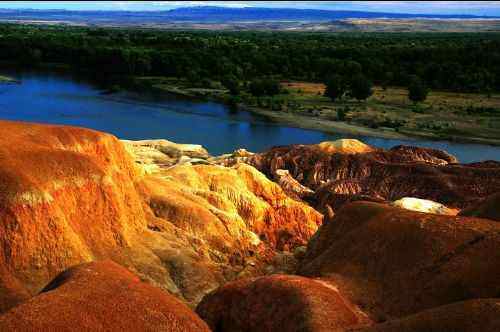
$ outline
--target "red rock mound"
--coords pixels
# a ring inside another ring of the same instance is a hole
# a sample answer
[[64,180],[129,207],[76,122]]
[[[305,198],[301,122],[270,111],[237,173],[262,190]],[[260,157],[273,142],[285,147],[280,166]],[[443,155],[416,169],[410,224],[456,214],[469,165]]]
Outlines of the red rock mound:
[[303,197],[324,213],[330,208],[335,210],[353,197],[370,197],[371,199],[392,201],[405,197],[413,197],[435,201],[453,208],[464,208],[497,191],[500,186],[500,163],[488,162],[462,165],[457,163],[457,159],[443,151],[416,147],[398,146],[388,150],[365,150],[359,153],[340,153],[323,149],[318,145],[293,145],[274,148],[266,152],[249,157],[247,162],[266,174],[270,178],[276,178],[277,170],[288,170],[291,176],[305,186],[317,192],[313,198]]
[[479,299],[461,302],[435,308],[428,310],[400,319],[358,330],[360,332],[398,332],[402,331],[409,332],[440,332],[444,331],[463,332],[495,332],[500,331],[500,299]]
[[482,201],[477,204],[473,205],[466,209],[461,211],[460,215],[473,217],[484,218],[497,221],[500,221],[500,193],[496,193],[486,198]]
[[300,270],[302,275],[325,278],[339,285],[343,294],[348,294],[352,301],[375,317],[398,317],[445,304],[475,298],[496,297],[500,292],[500,224],[482,219],[430,214],[409,211],[382,204],[367,202],[354,202],[346,205],[340,209],[333,219],[324,224],[310,242]]
[[70,269],[62,273],[51,282],[40,294],[0,316],[0,330],[5,331],[155,331],[209,331],[207,325],[184,304],[167,293],[159,289],[142,282],[133,274],[124,268],[110,261],[103,261],[81,265]]
[[272,275],[272,276],[249,279],[244,279],[227,284],[213,293],[206,296],[198,306],[196,311],[208,324],[215,331],[319,331],[343,331],[349,327],[353,328],[370,324],[369,319],[357,308],[343,298],[334,287],[317,280],[287,275]]

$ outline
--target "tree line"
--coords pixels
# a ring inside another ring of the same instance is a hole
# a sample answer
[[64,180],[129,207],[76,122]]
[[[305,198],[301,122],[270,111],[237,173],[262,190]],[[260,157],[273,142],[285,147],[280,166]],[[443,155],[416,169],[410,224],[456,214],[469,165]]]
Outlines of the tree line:
[[0,61],[13,61],[23,66],[35,66],[41,63],[65,63],[77,69],[94,71],[103,75],[152,75],[184,78],[192,82],[200,82],[204,77],[220,81],[234,93],[241,88],[242,82],[257,81],[248,87],[256,95],[274,93],[274,88],[265,80],[302,80],[314,82],[335,82],[337,93],[354,94],[353,90],[367,92],[364,81],[383,86],[409,86],[413,84],[416,98],[429,89],[489,93],[500,90],[500,33],[354,33],[222,32],[193,31],[189,32],[116,28],[112,29],[78,27],[40,26],[1,24],[0,29]]

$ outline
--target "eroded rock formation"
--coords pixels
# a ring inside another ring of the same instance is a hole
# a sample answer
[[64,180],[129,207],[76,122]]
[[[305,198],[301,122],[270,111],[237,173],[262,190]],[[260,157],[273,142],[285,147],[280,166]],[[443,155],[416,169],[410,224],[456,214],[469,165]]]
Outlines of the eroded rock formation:
[[[5,310],[39,292],[54,276],[71,266],[85,262],[109,258],[127,267],[144,279],[175,294],[193,306],[207,293],[229,280],[242,276],[262,274],[268,264],[273,264],[275,249],[292,249],[296,246],[305,244],[321,222],[322,216],[307,205],[289,198],[278,185],[268,180],[251,166],[244,165],[227,168],[219,166],[194,166],[160,167],[151,175],[134,165],[133,157],[114,136],[81,128],[20,123],[0,121],[3,137],[0,143],[0,242],[2,249],[0,253],[0,309]],[[187,153],[205,153],[196,146]]]
[[0,316],[0,330],[5,331],[137,331],[206,332],[210,331],[207,325],[181,301],[161,290],[139,280],[139,278],[124,268],[111,261],[102,261],[84,264],[67,270],[60,274],[39,294]]
[[[295,331],[394,331],[398,330],[417,331],[495,331],[499,328],[497,298],[500,293],[500,230],[497,189],[500,182],[500,163],[490,162],[462,165],[445,151],[399,146],[387,151],[376,149],[354,140],[275,148],[258,155],[243,150],[213,158],[199,145],[181,145],[161,140],[122,143],[111,135],[85,129],[0,121],[3,136],[0,145],[0,310],[0,329],[50,330],[73,325],[81,328],[201,331],[209,328],[184,305],[163,291],[167,290],[190,306],[198,312],[212,329],[219,331],[251,331],[272,330]],[[323,216],[304,202],[312,203],[327,215],[322,227]],[[92,263],[67,270],[70,266],[107,259],[114,261]],[[303,276],[289,275],[262,276],[273,273],[298,273]]]
[[483,198],[496,192],[500,186],[500,163],[491,161],[471,164],[458,164],[456,158],[443,151],[417,147],[399,146],[386,150],[371,148],[363,144],[326,142],[316,145],[293,145],[273,148],[266,152],[249,157],[246,161],[271,178],[275,178],[278,172],[285,170],[303,186],[316,192],[313,196],[307,195],[301,196],[327,215],[329,210],[334,211],[345,203],[359,198],[378,201],[393,201],[406,197],[420,198],[437,202],[451,208],[461,209],[474,204]]

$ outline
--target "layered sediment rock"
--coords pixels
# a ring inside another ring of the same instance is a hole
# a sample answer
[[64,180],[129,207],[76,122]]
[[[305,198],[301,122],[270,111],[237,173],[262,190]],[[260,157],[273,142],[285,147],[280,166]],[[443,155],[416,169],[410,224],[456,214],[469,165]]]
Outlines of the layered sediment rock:
[[[193,231],[193,235],[206,238],[226,234],[230,242],[229,247],[238,248],[236,243],[248,239],[252,245],[258,245],[262,240],[273,248],[284,250],[307,244],[308,240],[315,232],[322,221],[322,216],[310,207],[287,196],[281,188],[251,166],[244,164],[238,164],[230,168],[210,165],[180,166],[162,172],[163,184],[156,180],[148,186],[151,195],[148,201],[156,216],[170,221],[188,232]],[[181,197],[190,201],[193,207],[206,209],[207,218],[201,213],[192,215],[194,209],[182,205]],[[208,226],[218,222],[223,229],[211,231]],[[210,217],[216,221],[209,221]]]
[[193,312],[184,304],[173,296],[159,289],[139,280],[139,278],[124,268],[111,261],[103,261],[84,264],[67,270],[59,275],[39,294],[0,316],[0,330],[5,331],[146,331],[198,332],[210,331],[207,325]]
[[[209,329],[187,307],[151,285],[165,289],[194,308],[206,295],[196,311],[217,331],[260,330],[342,331],[363,328],[367,331],[422,330],[494,331],[498,326],[498,295],[500,291],[500,227],[497,209],[498,194],[492,196],[500,185],[500,163],[492,162],[461,165],[451,156],[441,151],[400,146],[387,151],[373,148],[352,140],[276,148],[259,155],[240,150],[226,157],[211,157],[201,146],[176,144],[166,141],[119,142],[114,136],[86,129],[0,121],[3,136],[0,146],[0,309],[8,312],[0,317],[0,329],[42,330],[76,326],[82,328],[197,331]],[[75,265],[110,258],[138,276],[111,262],[91,263],[60,273]],[[327,222],[320,227],[323,216],[303,201],[310,201],[327,213]],[[254,278],[274,272],[295,273],[297,269],[302,276],[276,275]],[[460,215],[440,203],[463,210]],[[249,163],[266,172],[267,177]],[[465,314],[470,320],[460,323]]]
[[393,201],[406,197],[411,197],[435,201],[448,207],[461,209],[474,204],[483,198],[496,192],[500,186],[500,163],[491,161],[471,164],[458,164],[456,158],[443,151],[416,147],[398,146],[388,150],[370,148],[363,144],[326,142],[316,145],[296,145],[277,147],[265,152],[249,157],[247,162],[255,167],[271,178],[275,178],[278,172],[285,170],[302,185],[314,191],[316,195],[304,197],[322,212],[334,211],[347,202],[361,198],[379,201]]
[[483,219],[450,216],[413,212],[383,204],[368,202],[356,202],[346,205],[340,209],[332,220],[324,224],[310,242],[300,269],[301,274],[311,277],[321,277],[338,285],[343,294],[348,294],[351,301],[365,310],[376,319],[392,317],[400,317],[434,307],[468,299],[494,297],[500,295],[500,251],[500,227],[498,223]]
[[252,279],[246,279],[233,282],[222,287],[215,292],[205,297],[198,306],[196,311],[208,324],[212,330],[221,332],[228,331],[315,331],[344,331],[348,328],[357,328],[371,324],[370,320],[361,310],[340,295],[336,288],[321,281],[297,276],[279,275],[274,275]]

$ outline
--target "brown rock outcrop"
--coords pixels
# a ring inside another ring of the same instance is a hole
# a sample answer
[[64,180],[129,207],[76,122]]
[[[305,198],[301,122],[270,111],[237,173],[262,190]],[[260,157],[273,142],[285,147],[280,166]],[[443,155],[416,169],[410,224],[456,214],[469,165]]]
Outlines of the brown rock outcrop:
[[221,332],[228,331],[297,331],[344,331],[348,328],[354,328],[369,325],[371,321],[358,308],[342,297],[334,287],[321,281],[297,276],[285,275],[273,275],[271,276],[239,280],[225,285],[213,293],[206,296],[196,309],[197,313],[206,321],[212,330]]
[[293,178],[305,186],[315,191],[315,195],[307,200],[324,213],[329,209],[335,210],[353,197],[368,197],[374,200],[394,201],[404,197],[412,197],[430,200],[443,204],[451,208],[464,208],[497,191],[500,186],[500,163],[491,161],[471,164],[457,164],[457,159],[443,151],[424,148],[398,146],[389,150],[377,149],[363,147],[358,151],[354,149],[348,153],[334,149],[326,149],[320,145],[296,145],[276,147],[266,152],[253,155],[246,161],[273,179],[278,170],[288,170]]
[[193,312],[184,304],[170,294],[139,280],[139,278],[124,268],[111,261],[101,261],[81,265],[65,271],[56,277],[42,292],[31,299],[0,316],[0,330],[5,331],[148,331],[196,332],[210,331],[207,325]]
[[399,317],[441,305],[474,298],[495,297],[500,293],[500,227],[498,223],[483,219],[439,215],[413,212],[383,204],[368,202],[355,202],[344,206],[337,213],[333,219],[324,224],[310,242],[305,257],[301,262],[300,274],[312,277],[321,277],[338,285],[343,294],[348,294],[350,299],[377,319]]
[[168,169],[162,169],[153,175],[143,176],[120,141],[111,135],[80,128],[0,121],[3,138],[0,142],[0,287],[0,310],[5,310],[39,292],[54,276],[71,266],[95,260],[111,259],[132,270],[142,278],[177,295],[191,305],[195,305],[203,295],[227,281],[241,276],[261,274],[267,264],[271,262],[275,249],[291,249],[295,246],[305,244],[321,222],[322,216],[307,205],[289,198],[281,188],[250,166],[245,165],[228,168],[217,166],[180,166]]
[[431,309],[400,319],[366,328],[355,330],[361,332],[398,332],[402,331],[409,332],[440,332],[444,331],[463,332],[474,332],[478,331],[485,332],[495,332],[500,331],[500,299],[479,299],[455,303]]
[[290,196],[300,200],[309,198],[314,195],[314,191],[301,184],[295,179],[291,175],[288,170],[283,170],[279,169],[274,172],[274,181],[279,184],[282,189]]

